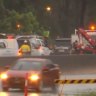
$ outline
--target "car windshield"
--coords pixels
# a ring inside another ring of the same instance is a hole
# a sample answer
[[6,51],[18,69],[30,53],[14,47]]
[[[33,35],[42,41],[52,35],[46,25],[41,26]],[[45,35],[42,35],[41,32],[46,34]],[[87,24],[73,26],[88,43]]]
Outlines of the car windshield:
[[33,61],[24,60],[20,61],[17,61],[15,66],[12,67],[11,70],[25,70],[23,71],[32,70],[40,70],[41,66],[42,66],[42,62],[38,61]]

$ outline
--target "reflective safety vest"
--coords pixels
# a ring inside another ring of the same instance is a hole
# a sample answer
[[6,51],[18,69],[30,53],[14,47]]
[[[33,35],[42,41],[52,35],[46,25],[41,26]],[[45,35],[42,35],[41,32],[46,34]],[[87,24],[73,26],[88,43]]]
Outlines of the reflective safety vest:
[[21,49],[22,52],[30,52],[31,50],[29,45],[22,45],[20,49]]

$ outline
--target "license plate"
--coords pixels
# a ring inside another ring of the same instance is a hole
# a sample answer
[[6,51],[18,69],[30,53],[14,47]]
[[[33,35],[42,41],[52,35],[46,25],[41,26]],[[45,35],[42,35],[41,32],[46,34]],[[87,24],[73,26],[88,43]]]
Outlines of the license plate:
[[17,78],[13,81],[15,81],[15,83],[20,83],[20,79],[19,81]]
[[62,50],[57,50],[60,52],[64,52],[63,48]]
[[21,82],[17,80],[16,82],[15,80],[15,83],[19,83]]

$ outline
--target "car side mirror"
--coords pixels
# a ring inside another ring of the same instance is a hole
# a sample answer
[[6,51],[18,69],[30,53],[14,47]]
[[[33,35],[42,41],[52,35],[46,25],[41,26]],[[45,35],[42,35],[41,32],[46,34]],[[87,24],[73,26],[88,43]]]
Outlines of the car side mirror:
[[44,67],[42,70],[45,72],[49,71],[49,68],[48,67]]

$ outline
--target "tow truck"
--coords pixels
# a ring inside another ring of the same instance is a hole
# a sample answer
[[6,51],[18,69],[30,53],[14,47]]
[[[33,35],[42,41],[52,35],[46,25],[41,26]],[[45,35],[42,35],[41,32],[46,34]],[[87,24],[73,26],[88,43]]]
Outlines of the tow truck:
[[[88,31],[90,30],[87,31],[81,28],[80,27],[77,31],[76,29],[76,33],[78,37],[78,42],[75,46],[75,50],[74,48],[75,53],[84,54],[86,53],[91,54],[96,54],[96,30],[95,31],[95,35],[94,32],[92,31],[94,33],[90,33],[89,35]],[[92,38],[92,34],[93,35],[95,38]]]

